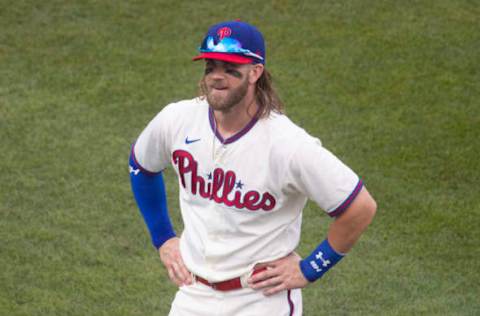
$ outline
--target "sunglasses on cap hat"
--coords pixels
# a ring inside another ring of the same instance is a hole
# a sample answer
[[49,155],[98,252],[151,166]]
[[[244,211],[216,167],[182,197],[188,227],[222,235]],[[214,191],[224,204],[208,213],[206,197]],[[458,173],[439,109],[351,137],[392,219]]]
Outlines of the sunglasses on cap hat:
[[193,58],[193,60],[206,59],[213,59],[242,64],[257,63],[265,64],[265,46],[262,34],[253,26],[247,23],[239,21],[230,21],[217,24],[211,27],[204,38],[203,42],[199,48],[200,54]]

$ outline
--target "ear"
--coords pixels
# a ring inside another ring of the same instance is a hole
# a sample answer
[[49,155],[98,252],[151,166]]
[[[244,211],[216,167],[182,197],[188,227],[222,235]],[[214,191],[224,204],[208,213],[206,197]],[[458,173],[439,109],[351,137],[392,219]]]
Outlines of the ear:
[[264,69],[264,65],[262,64],[254,64],[253,66],[252,64],[249,72],[248,79],[250,84],[254,85],[261,76],[263,73]]

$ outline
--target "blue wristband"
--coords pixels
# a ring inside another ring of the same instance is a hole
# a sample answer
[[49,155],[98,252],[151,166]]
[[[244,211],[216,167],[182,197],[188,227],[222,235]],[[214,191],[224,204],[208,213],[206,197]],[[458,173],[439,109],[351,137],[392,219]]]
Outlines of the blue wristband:
[[332,248],[327,239],[325,239],[309,256],[304,259],[300,261],[300,267],[303,274],[308,281],[313,282],[321,277],[331,268],[345,256],[340,254]]
[[166,194],[162,173],[150,173],[143,171],[136,161],[132,150],[129,161],[131,185],[134,196],[150,234],[153,245],[158,249],[165,242],[169,239],[176,236],[171,223],[168,213]]

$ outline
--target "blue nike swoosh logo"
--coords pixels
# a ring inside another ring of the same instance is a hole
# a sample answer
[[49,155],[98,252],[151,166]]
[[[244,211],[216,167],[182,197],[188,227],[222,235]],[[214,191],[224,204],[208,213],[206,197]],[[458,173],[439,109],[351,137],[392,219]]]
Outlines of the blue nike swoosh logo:
[[193,139],[189,140],[188,137],[188,135],[185,140],[186,145],[187,144],[190,144],[196,142],[200,140],[200,138],[198,139]]

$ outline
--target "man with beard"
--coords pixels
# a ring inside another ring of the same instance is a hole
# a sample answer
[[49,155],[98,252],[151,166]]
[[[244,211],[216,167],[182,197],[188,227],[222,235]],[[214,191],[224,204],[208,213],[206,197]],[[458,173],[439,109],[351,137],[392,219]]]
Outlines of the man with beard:
[[[324,147],[321,142],[290,121],[282,112],[282,103],[272,87],[271,77],[265,67],[265,46],[262,34],[252,25],[238,20],[215,24],[208,31],[194,60],[205,59],[205,72],[200,82],[201,97],[169,104],[150,122],[132,147],[130,162],[130,170],[132,189],[151,236],[153,244],[158,250],[169,277],[179,288],[170,310],[171,316],[182,315],[302,315],[301,289],[318,279],[346,254],[371,222],[376,210],[376,204],[357,175]],[[326,237],[308,256],[302,259],[295,251],[300,239],[302,211],[308,198],[315,201],[320,208],[334,218]],[[179,179],[180,205],[184,228],[180,238],[176,237],[168,215],[165,190],[161,171],[171,164]]]

